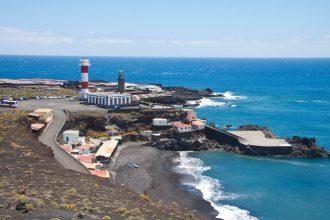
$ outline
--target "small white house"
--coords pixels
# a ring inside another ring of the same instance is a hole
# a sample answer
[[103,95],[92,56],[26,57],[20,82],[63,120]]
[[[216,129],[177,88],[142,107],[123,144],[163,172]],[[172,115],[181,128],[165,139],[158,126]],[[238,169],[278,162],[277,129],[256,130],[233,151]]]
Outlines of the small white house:
[[163,118],[154,118],[153,121],[153,126],[168,126],[168,120]]
[[192,128],[190,124],[175,124],[176,131],[179,133],[190,132],[192,131]]
[[139,84],[135,86],[137,87],[136,88],[143,91],[146,91],[154,93],[161,92],[163,91],[161,87],[160,86],[152,85]]
[[67,130],[63,132],[63,140],[65,144],[73,144],[79,137],[79,130]]

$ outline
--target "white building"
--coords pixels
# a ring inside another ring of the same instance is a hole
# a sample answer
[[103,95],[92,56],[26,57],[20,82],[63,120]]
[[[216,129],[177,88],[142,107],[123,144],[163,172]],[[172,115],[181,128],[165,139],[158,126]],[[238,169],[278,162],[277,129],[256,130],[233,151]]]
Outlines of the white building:
[[65,144],[73,144],[79,137],[79,130],[67,130],[63,132],[63,140]]
[[192,128],[190,124],[175,124],[176,131],[179,133],[190,132],[192,131]]
[[132,101],[131,94],[123,93],[122,94],[118,93],[88,93],[87,96],[87,102],[90,104],[106,106],[116,106],[127,105],[131,104]]
[[168,126],[168,120],[163,118],[154,118],[152,123],[154,127],[155,126]]
[[105,141],[98,150],[95,155],[96,159],[97,157],[109,159],[111,157],[115,150],[117,146],[118,142],[117,140],[107,140],[109,141]]
[[150,85],[138,84],[137,83],[136,88],[140,90],[145,91],[156,93],[157,92],[161,92],[163,91],[161,87],[154,85]]

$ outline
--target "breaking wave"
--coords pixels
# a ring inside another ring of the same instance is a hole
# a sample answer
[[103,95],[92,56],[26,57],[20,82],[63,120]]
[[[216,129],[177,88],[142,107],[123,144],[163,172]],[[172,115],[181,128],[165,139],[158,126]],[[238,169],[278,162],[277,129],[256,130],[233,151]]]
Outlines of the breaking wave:
[[203,199],[211,203],[212,207],[218,212],[217,218],[229,220],[255,220],[258,218],[251,216],[249,211],[241,209],[237,207],[229,205],[223,205],[218,202],[225,199],[230,200],[235,199],[239,197],[238,195],[230,193],[225,193],[221,188],[220,182],[216,179],[204,175],[202,173],[212,168],[204,165],[203,161],[197,158],[190,157],[189,154],[191,152],[182,151],[179,158],[175,161],[177,165],[174,169],[176,172],[193,176],[194,181],[186,182],[182,182],[183,185],[189,185],[194,187],[200,191],[203,195]]
[[226,93],[218,93],[221,94],[225,97],[221,97],[224,99],[229,100],[241,99],[245,99],[248,97],[244,96],[238,96],[233,94],[235,93],[228,91],[224,92]]
[[212,99],[206,98],[202,98],[202,99],[198,101],[199,105],[198,107],[216,107],[228,105],[226,104],[228,103],[216,101]]

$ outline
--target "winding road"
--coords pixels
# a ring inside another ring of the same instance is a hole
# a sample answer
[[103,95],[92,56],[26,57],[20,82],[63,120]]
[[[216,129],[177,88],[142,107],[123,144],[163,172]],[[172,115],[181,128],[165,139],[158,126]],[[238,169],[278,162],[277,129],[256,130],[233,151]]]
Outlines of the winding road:
[[59,110],[53,109],[53,116],[54,116],[53,120],[48,127],[39,137],[39,141],[46,145],[51,147],[54,153],[55,158],[64,168],[74,170],[81,173],[89,174],[89,172],[86,167],[85,167],[76,160],[70,155],[57,145],[56,141],[55,140],[58,133],[63,126],[67,118],[66,114],[63,110]]

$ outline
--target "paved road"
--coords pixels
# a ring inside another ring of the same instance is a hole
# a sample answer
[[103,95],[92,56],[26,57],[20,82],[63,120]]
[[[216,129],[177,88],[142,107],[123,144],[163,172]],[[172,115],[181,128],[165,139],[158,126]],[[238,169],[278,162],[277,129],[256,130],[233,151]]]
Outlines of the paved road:
[[53,121],[45,131],[39,137],[39,141],[46,145],[51,147],[54,153],[55,157],[63,167],[74,170],[79,172],[88,174],[89,173],[87,169],[70,155],[63,150],[56,144],[55,139],[56,136],[58,132],[62,127],[64,123],[66,120],[66,114],[63,112],[65,111],[53,109],[54,117]]

